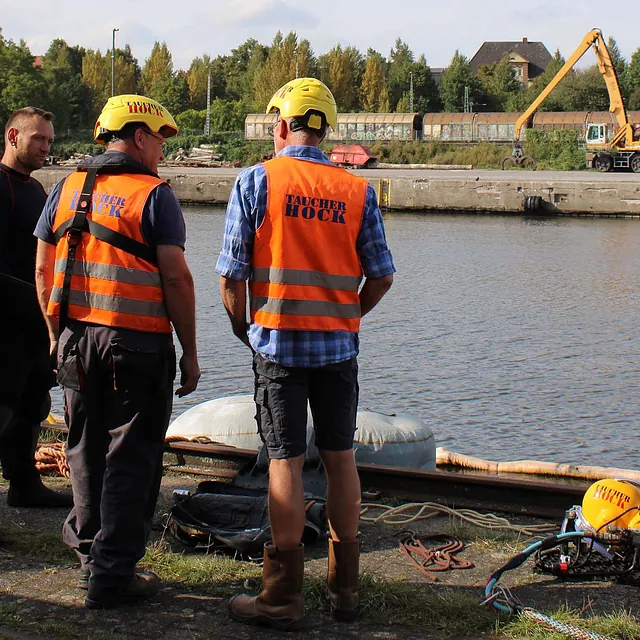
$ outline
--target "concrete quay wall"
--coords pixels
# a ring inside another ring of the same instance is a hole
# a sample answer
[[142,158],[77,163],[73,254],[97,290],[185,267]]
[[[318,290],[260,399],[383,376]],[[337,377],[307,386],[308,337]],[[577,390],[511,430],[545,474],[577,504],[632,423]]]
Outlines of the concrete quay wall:
[[[475,171],[471,170],[449,171],[399,169],[395,170],[363,170],[354,172],[367,178],[376,191],[382,208],[393,210],[493,212],[508,214],[524,214],[527,197],[540,196],[538,213],[550,215],[583,215],[629,217],[640,217],[640,174],[601,174],[590,172]],[[228,200],[238,169],[217,169],[160,167],[160,176],[170,183],[177,197],[183,204],[224,205]],[[73,169],[50,167],[34,173],[48,190]]]

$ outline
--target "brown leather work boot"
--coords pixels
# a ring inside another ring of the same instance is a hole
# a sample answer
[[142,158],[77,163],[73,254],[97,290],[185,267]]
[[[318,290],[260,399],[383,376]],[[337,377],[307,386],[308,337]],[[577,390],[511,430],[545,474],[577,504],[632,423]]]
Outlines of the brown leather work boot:
[[332,615],[335,620],[345,622],[356,620],[359,601],[358,589],[359,573],[360,537],[353,541],[335,542],[329,534],[328,539],[328,566],[327,583]]
[[302,587],[304,568],[304,545],[300,544],[297,548],[290,550],[280,550],[270,544],[264,544],[264,562],[262,576],[263,588],[261,593],[254,597],[243,595],[234,596],[228,603],[228,608],[231,618],[249,624],[269,627],[286,631],[300,628],[304,622],[304,607],[302,597]]

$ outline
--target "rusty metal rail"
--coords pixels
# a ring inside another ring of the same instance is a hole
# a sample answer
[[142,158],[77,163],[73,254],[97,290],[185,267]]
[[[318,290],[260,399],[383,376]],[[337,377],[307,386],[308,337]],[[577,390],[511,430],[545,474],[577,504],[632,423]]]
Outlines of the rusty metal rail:
[[[387,497],[419,502],[435,502],[453,507],[465,507],[534,516],[558,518],[563,517],[567,509],[580,502],[590,483],[541,480],[535,481],[477,473],[446,471],[428,471],[369,464],[357,464],[363,490],[382,494]],[[246,463],[256,455],[257,451],[221,445],[178,441],[166,443],[166,452],[176,455],[178,468],[185,472],[202,473],[208,476],[217,474],[212,464],[224,461],[231,463]],[[228,478],[232,475],[227,466],[219,476]],[[191,465],[206,466],[207,470],[193,469]]]
[[[578,481],[564,481],[557,479],[527,480],[479,472],[438,470],[432,471],[360,463],[357,466],[363,490],[386,497],[415,502],[434,502],[452,507],[470,508],[550,518],[561,518],[572,505],[581,503],[584,493],[591,483]],[[167,441],[164,452],[175,459],[167,461],[170,469],[179,473],[216,477],[229,480],[234,478],[239,468],[256,456],[258,451],[217,444],[182,441]],[[45,424],[42,426],[66,432],[66,426]]]

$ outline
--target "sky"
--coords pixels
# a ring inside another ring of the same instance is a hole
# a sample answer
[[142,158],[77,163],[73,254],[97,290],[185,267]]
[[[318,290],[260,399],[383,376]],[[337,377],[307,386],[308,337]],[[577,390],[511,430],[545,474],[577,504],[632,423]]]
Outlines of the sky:
[[[105,51],[111,48],[113,28],[117,28],[116,47],[128,45],[142,66],[155,41],[166,42],[172,54],[175,69],[187,69],[194,57],[225,55],[251,37],[267,46],[280,29],[284,34],[294,30],[300,39],[308,39],[316,55],[324,54],[336,44],[356,46],[364,55],[370,46],[387,57],[397,37],[408,44],[416,56],[424,54],[430,67],[446,67],[456,49],[470,59],[484,41],[542,41],[552,55],[557,48],[567,58],[591,28],[600,28],[606,38],[613,36],[627,61],[640,46],[640,30],[638,26],[638,0],[612,0],[605,11],[601,0],[555,0],[522,2],[518,0],[390,0],[326,0],[315,2],[296,0],[186,0],[183,4],[172,0],[71,0],[30,0],[25,4],[11,0],[0,0],[0,27],[5,38],[17,41],[24,39],[34,55],[44,54],[54,38],[62,38],[69,44]],[[592,65],[596,59],[588,52],[580,66]]]

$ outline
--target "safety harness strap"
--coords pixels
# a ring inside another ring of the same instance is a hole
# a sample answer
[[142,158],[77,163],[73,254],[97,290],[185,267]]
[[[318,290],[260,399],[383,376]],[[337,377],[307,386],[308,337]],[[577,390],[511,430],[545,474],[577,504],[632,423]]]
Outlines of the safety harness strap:
[[[117,248],[157,266],[157,260],[155,250],[149,246],[94,221],[90,219],[85,219],[85,225],[83,230],[89,233],[100,240],[105,242]],[[62,224],[58,228],[55,233],[56,243],[60,240],[69,229],[73,226],[75,220],[75,216]]]
[[60,303],[59,326],[59,335],[62,333],[68,322],[68,316],[69,298],[77,248],[80,243],[83,232],[86,226],[86,217],[90,210],[91,204],[91,198],[97,174],[97,168],[87,168],[87,174],[82,189],[74,217],[66,230],[68,233],[68,250],[64,277]]

